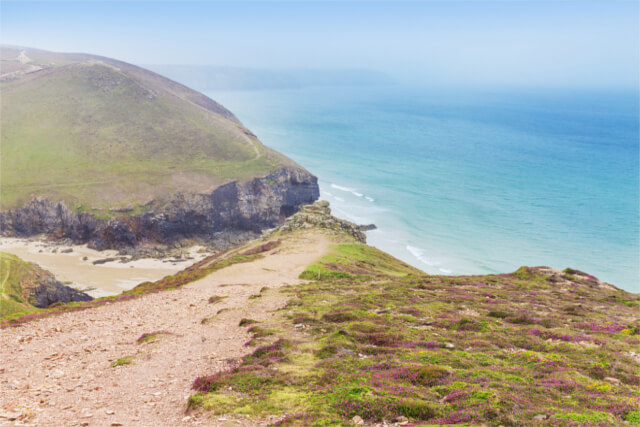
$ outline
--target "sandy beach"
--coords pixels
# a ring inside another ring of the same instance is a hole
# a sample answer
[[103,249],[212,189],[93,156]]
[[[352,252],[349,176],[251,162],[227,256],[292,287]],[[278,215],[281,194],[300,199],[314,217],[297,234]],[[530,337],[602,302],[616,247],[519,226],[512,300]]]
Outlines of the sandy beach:
[[194,246],[186,250],[189,258],[182,261],[150,258],[140,259],[124,263],[118,260],[94,265],[95,261],[117,256],[117,250],[97,251],[89,248],[85,245],[62,245],[30,239],[1,237],[0,242],[0,251],[14,254],[27,261],[36,263],[45,269],[53,273],[57,279],[73,287],[86,292],[94,297],[115,295],[132,288],[143,281],[154,281],[183,269],[211,254],[201,252],[202,246]]

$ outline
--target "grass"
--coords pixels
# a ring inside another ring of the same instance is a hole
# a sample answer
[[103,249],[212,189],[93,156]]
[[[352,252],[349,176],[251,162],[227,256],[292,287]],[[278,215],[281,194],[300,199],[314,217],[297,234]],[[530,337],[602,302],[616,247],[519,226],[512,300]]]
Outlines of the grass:
[[[16,207],[36,194],[67,202],[70,207],[80,207],[96,214],[109,217],[109,208],[131,206],[134,213],[145,211],[144,205],[151,199],[162,200],[164,195],[182,191],[201,191],[235,179],[245,181],[266,174],[291,161],[265,147],[239,124],[225,116],[231,114],[201,107],[212,103],[201,95],[138,68],[108,60],[102,63],[90,63],[91,57],[76,57],[66,65],[37,73],[3,84],[0,157],[1,161],[1,209]],[[52,60],[55,55],[50,53],[47,60]]]
[[561,281],[543,269],[524,267],[511,274],[479,276],[429,276],[362,244],[342,244],[301,274],[311,282],[285,288],[291,301],[268,326],[242,319],[241,326],[249,326],[251,353],[229,370],[195,379],[189,407],[209,409],[217,413],[248,414],[256,418],[279,417],[278,425],[349,425],[355,415],[371,423],[392,422],[404,416],[415,425],[497,425],[596,426],[638,422],[640,376],[632,355],[640,344],[638,317],[640,297],[620,290],[592,286],[595,279],[581,272],[572,272],[573,281]]
[[126,357],[125,357],[118,359],[111,364],[111,367],[114,368],[120,366],[124,366],[133,363],[134,358],[132,356],[128,356]]
[[420,274],[420,270],[416,269],[373,247],[361,244],[349,243],[345,243],[334,246],[330,253],[317,262],[307,267],[300,275],[300,279],[315,280],[350,278],[360,277],[364,278],[389,275],[394,276],[401,276],[407,274]]
[[154,331],[156,332],[145,333],[143,334],[137,339],[137,343],[140,344],[157,340],[158,339],[162,336],[165,335],[170,335],[171,333],[167,331]]
[[36,265],[22,260],[18,257],[9,253],[0,252],[0,317],[17,317],[23,315],[41,312],[42,310],[32,305],[29,300],[29,288],[36,286],[41,281],[40,276],[48,274],[44,270],[40,269]]
[[[301,274],[308,281],[280,289],[290,300],[267,324],[245,318],[240,321],[252,338],[244,344],[250,352],[227,370],[195,378],[188,408],[207,410],[219,414],[240,414],[263,420],[268,417],[280,425],[349,425],[355,415],[371,423],[393,422],[406,417],[412,425],[563,426],[615,426],[640,420],[638,361],[640,296],[611,287],[600,286],[595,278],[579,271],[556,273],[544,268],[523,267],[512,273],[480,276],[429,276],[373,248],[344,240]],[[122,299],[178,287],[225,266],[258,259],[281,243],[276,240],[205,260],[176,275],[134,289]]]

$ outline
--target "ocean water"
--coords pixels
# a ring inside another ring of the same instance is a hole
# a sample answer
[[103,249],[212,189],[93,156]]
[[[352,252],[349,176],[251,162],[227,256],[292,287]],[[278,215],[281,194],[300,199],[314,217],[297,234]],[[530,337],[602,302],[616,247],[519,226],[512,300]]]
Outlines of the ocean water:
[[334,214],[361,224],[375,223],[379,229],[368,233],[368,242],[432,274],[470,274],[510,272],[523,265],[546,265],[558,268],[575,267],[630,291],[640,292],[638,93],[619,91],[478,91],[434,90],[391,86],[358,88],[313,88],[294,90],[206,92],[234,112],[266,145],[281,151],[319,177],[321,197],[330,201]]

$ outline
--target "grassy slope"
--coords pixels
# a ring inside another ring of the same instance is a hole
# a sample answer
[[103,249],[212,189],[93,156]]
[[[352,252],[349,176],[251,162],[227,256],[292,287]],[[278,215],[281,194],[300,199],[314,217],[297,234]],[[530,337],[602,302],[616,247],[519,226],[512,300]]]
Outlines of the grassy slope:
[[[624,420],[640,424],[638,362],[633,355],[640,344],[638,318],[640,296],[610,287],[598,286],[592,277],[569,270],[554,278],[548,271],[524,267],[511,274],[480,276],[429,276],[376,249],[355,242],[348,237],[332,235],[337,242],[331,252],[300,274],[311,281],[282,290],[291,302],[266,325],[244,318],[240,325],[250,327],[253,338],[246,344],[252,351],[235,369],[195,379],[196,393],[190,398],[190,407],[228,414],[245,414],[261,419],[272,414],[281,418],[281,425],[345,425],[356,415],[372,422],[406,417],[417,425],[620,425]],[[204,260],[182,272],[155,282],[147,282],[121,295],[82,303],[72,303],[24,316],[10,316],[2,321],[3,328],[58,313],[81,310],[154,292],[174,289],[234,263],[251,262],[277,246],[288,234],[278,232],[267,243],[252,243]]]
[[[158,75],[123,62],[86,55],[65,55],[26,49],[29,57],[46,65],[46,69],[2,82],[1,163],[1,208],[14,207],[35,194],[66,200],[76,206],[82,203],[87,207],[118,207],[139,205],[177,191],[206,191],[232,179],[245,180],[268,173],[281,165],[294,165],[291,161],[265,147],[224,108],[202,95]],[[4,50],[4,58],[11,57]]]
[[638,349],[638,315],[640,297],[617,289],[592,287],[593,280],[584,274],[568,272],[557,282],[550,281],[548,273],[524,267],[512,274],[450,277],[428,276],[371,247],[354,243],[337,245],[331,254],[307,269],[301,277],[320,279],[304,285],[288,287],[287,294],[293,299],[272,324],[253,326],[254,339],[247,344],[255,349],[234,370],[196,379],[197,393],[189,400],[192,408],[262,417],[275,414],[283,417],[280,425],[347,425],[355,415],[372,422],[406,417],[418,425],[618,425],[626,420],[640,423],[637,362],[632,361],[632,352]]
[[15,256],[4,252],[0,252],[0,317],[12,315],[35,313],[41,310],[33,306],[26,300],[21,284],[25,281],[34,281],[36,274],[33,264],[26,262]]

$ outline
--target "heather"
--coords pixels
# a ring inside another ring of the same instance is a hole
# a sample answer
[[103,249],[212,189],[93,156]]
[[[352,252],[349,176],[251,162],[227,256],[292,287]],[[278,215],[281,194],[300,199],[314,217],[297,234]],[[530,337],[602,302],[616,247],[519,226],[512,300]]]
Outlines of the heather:
[[638,423],[639,346],[638,295],[627,293],[579,271],[523,267],[510,274],[479,276],[428,276],[369,246],[351,243],[337,244],[327,256],[307,268],[300,277],[313,280],[283,289],[289,301],[273,320],[261,324],[242,319],[252,337],[246,344],[250,353],[227,370],[195,378],[189,408],[224,413],[247,414],[254,417],[278,416],[277,425],[323,425],[350,424],[357,416],[369,423],[407,421],[415,425],[489,425],[600,426]]

